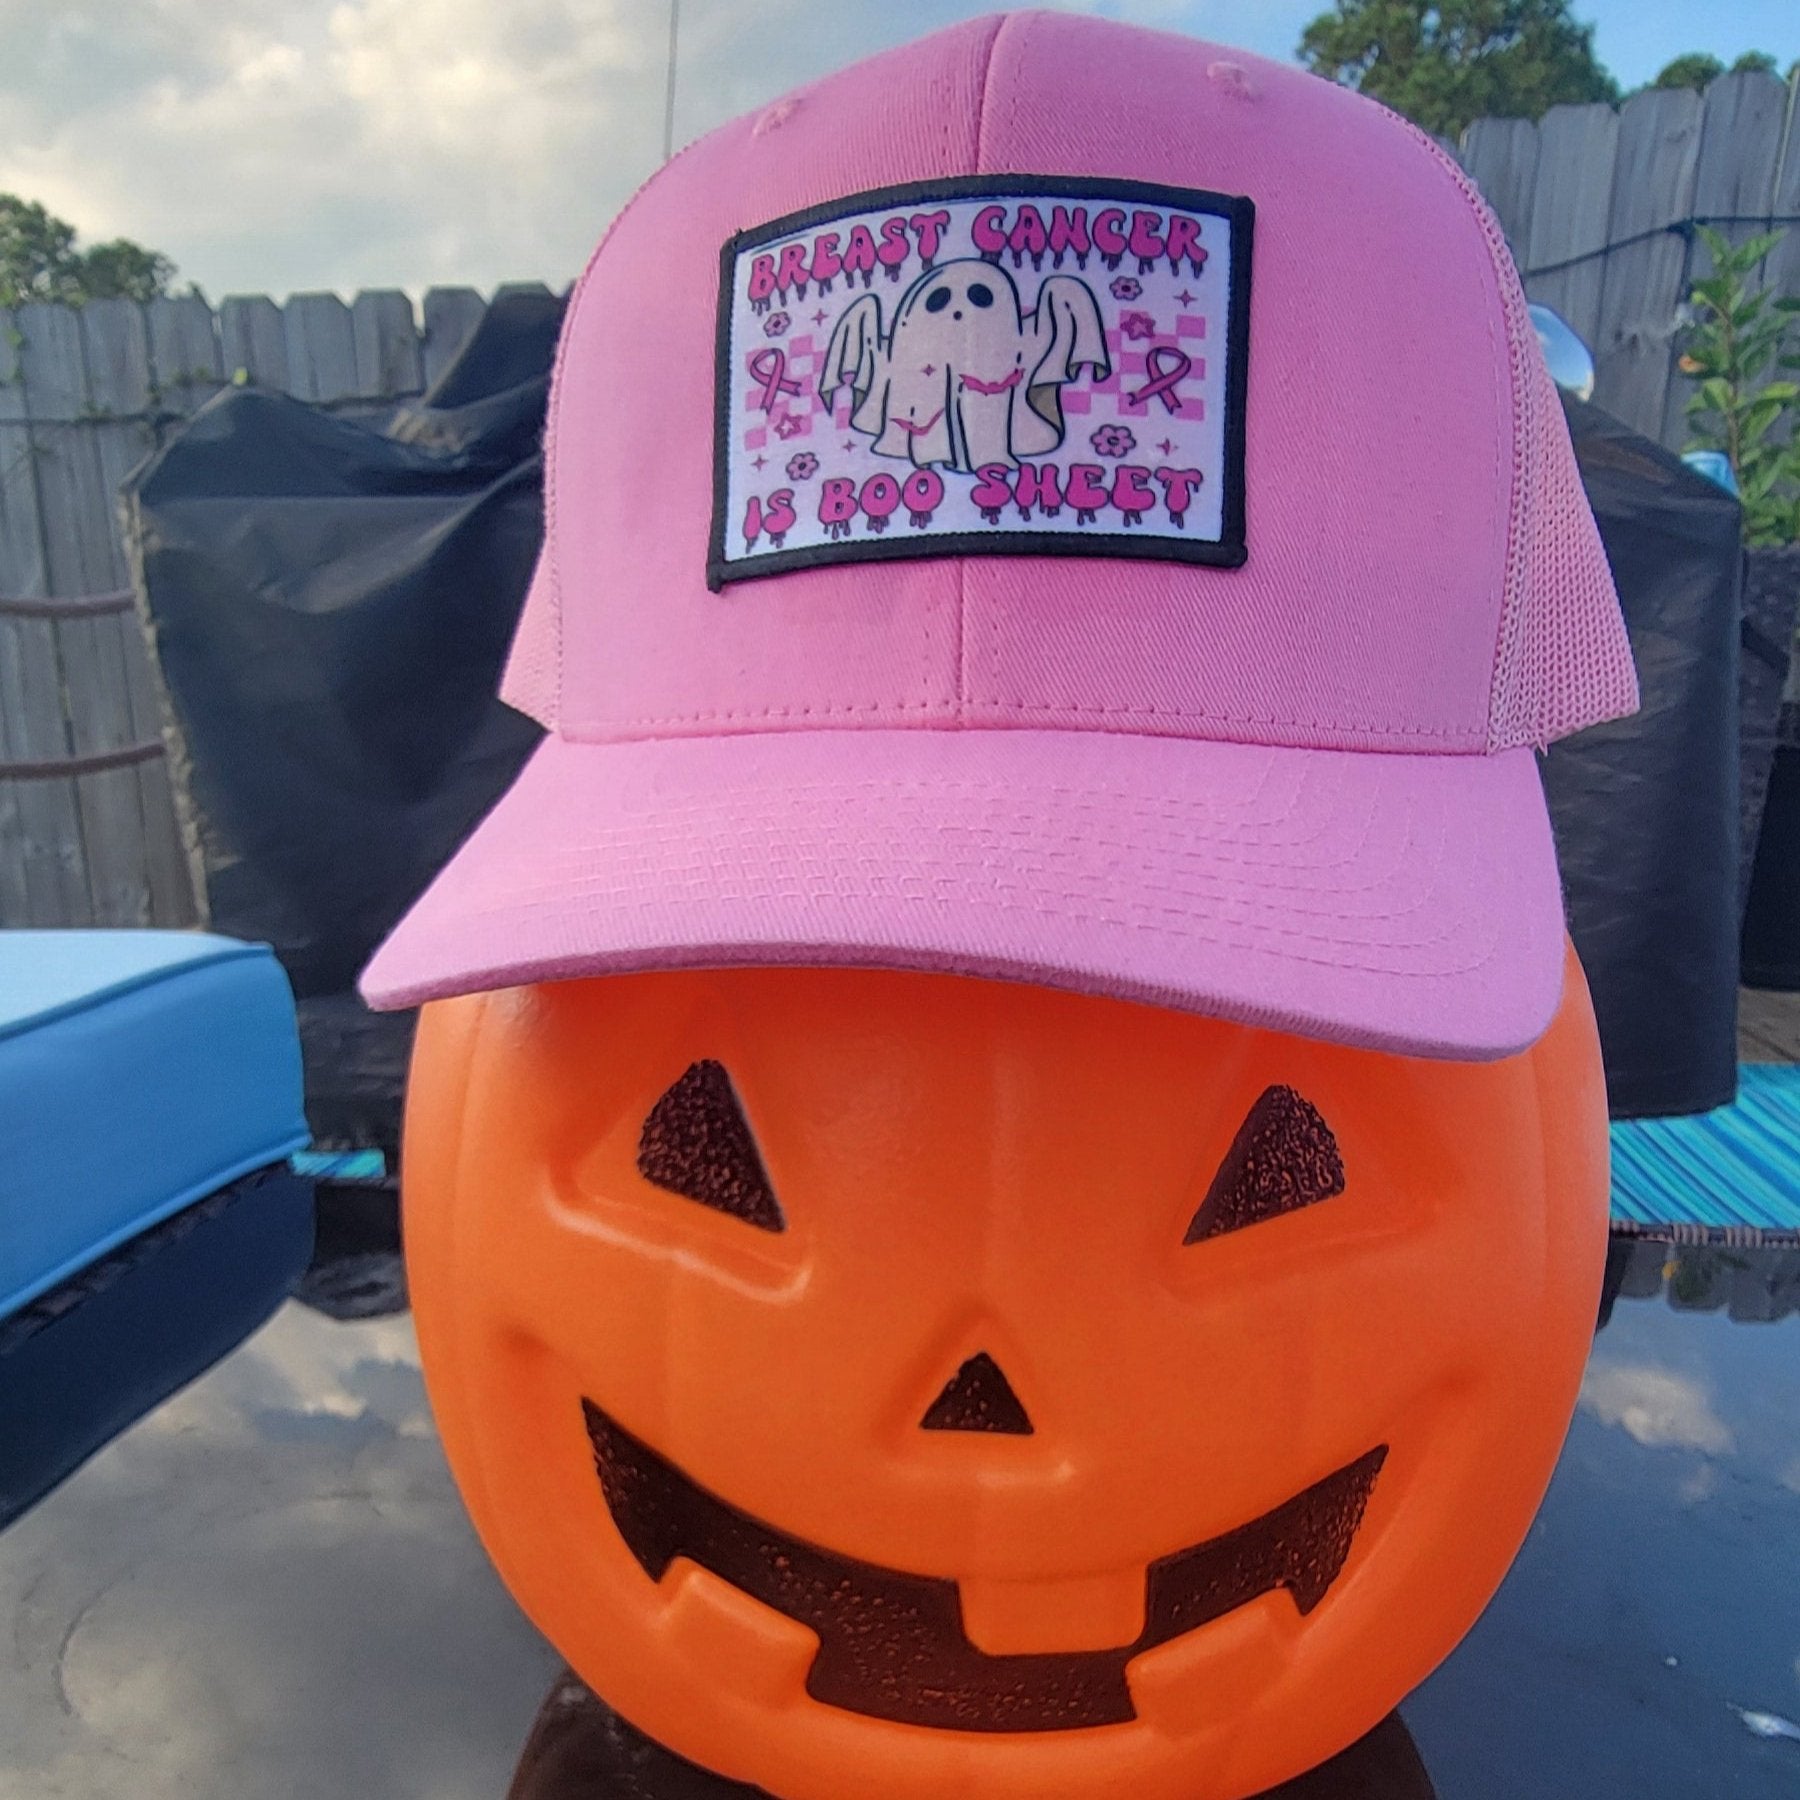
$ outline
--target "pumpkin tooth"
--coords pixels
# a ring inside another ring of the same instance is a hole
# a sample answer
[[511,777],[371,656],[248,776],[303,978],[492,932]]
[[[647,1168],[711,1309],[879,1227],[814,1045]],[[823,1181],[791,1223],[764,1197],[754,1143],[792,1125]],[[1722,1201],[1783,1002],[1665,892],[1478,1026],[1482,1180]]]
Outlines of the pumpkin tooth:
[[781,1708],[804,1700],[807,1680],[819,1646],[816,1633],[697,1564],[682,1561],[669,1574],[662,1626],[670,1642],[697,1666],[732,1668],[741,1689],[762,1705]]
[[1143,1567],[1083,1576],[1024,1580],[966,1576],[958,1580],[964,1632],[975,1647],[986,1655],[1055,1654],[1119,1649],[1137,1642],[1144,1628],[1146,1579]]
[[1249,1712],[1290,1667],[1301,1622],[1286,1594],[1275,1590],[1210,1623],[1204,1630],[1188,1633],[1144,1651],[1128,1663],[1126,1678],[1136,1716],[1150,1728],[1192,1742],[1197,1695],[1204,1695],[1208,1718],[1220,1725]]

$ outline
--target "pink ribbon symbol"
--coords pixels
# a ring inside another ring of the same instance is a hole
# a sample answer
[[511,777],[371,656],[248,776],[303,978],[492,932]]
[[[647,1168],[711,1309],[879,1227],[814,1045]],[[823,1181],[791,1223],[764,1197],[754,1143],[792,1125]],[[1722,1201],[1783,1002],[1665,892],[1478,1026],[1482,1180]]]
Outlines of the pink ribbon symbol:
[[1178,382],[1190,374],[1193,366],[1191,358],[1177,347],[1159,344],[1146,354],[1146,371],[1153,378],[1137,391],[1123,396],[1128,403],[1142,405],[1154,398],[1160,398],[1168,414],[1177,414],[1184,404],[1178,388]]
[[751,403],[759,406],[766,412],[770,411],[782,394],[797,395],[802,391],[800,382],[786,377],[786,356],[779,348],[768,346],[754,352],[747,359],[748,370],[753,379],[762,384],[761,395]]

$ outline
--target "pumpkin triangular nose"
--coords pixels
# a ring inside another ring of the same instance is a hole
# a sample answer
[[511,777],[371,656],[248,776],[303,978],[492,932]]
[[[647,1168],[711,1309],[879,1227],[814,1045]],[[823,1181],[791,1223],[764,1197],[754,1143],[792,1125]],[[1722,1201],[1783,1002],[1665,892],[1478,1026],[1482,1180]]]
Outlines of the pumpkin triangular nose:
[[921,1429],[933,1430],[982,1431],[1031,1436],[1033,1428],[1028,1415],[1000,1367],[988,1353],[980,1352],[966,1360],[951,1378],[921,1420]]

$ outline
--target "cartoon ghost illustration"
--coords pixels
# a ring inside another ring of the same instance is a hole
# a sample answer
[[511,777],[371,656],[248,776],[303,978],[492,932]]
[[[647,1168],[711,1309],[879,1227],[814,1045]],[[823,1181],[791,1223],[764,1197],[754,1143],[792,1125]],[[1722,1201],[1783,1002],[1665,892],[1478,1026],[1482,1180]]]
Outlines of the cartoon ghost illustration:
[[829,405],[840,384],[849,383],[853,394],[852,428],[873,438],[875,453],[972,473],[985,464],[1016,465],[1021,458],[1046,454],[1061,446],[1065,430],[1060,389],[1086,367],[1100,381],[1111,373],[1101,312],[1087,284],[1074,276],[1051,276],[1042,281],[1034,311],[1025,314],[1011,274],[981,258],[948,261],[922,274],[900,299],[891,328],[884,337],[880,298],[866,293],[846,308],[833,330],[820,378],[820,393]]

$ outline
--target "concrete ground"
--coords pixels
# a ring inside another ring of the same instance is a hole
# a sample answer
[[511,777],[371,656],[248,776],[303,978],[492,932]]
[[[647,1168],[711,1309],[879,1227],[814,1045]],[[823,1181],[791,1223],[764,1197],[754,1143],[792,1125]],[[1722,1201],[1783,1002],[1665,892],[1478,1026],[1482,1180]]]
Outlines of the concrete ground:
[[0,1540],[0,1800],[497,1800],[560,1661],[516,1611],[475,1539],[450,1480],[427,1409],[410,1317],[338,1323],[291,1302],[231,1356],[109,1445]]

